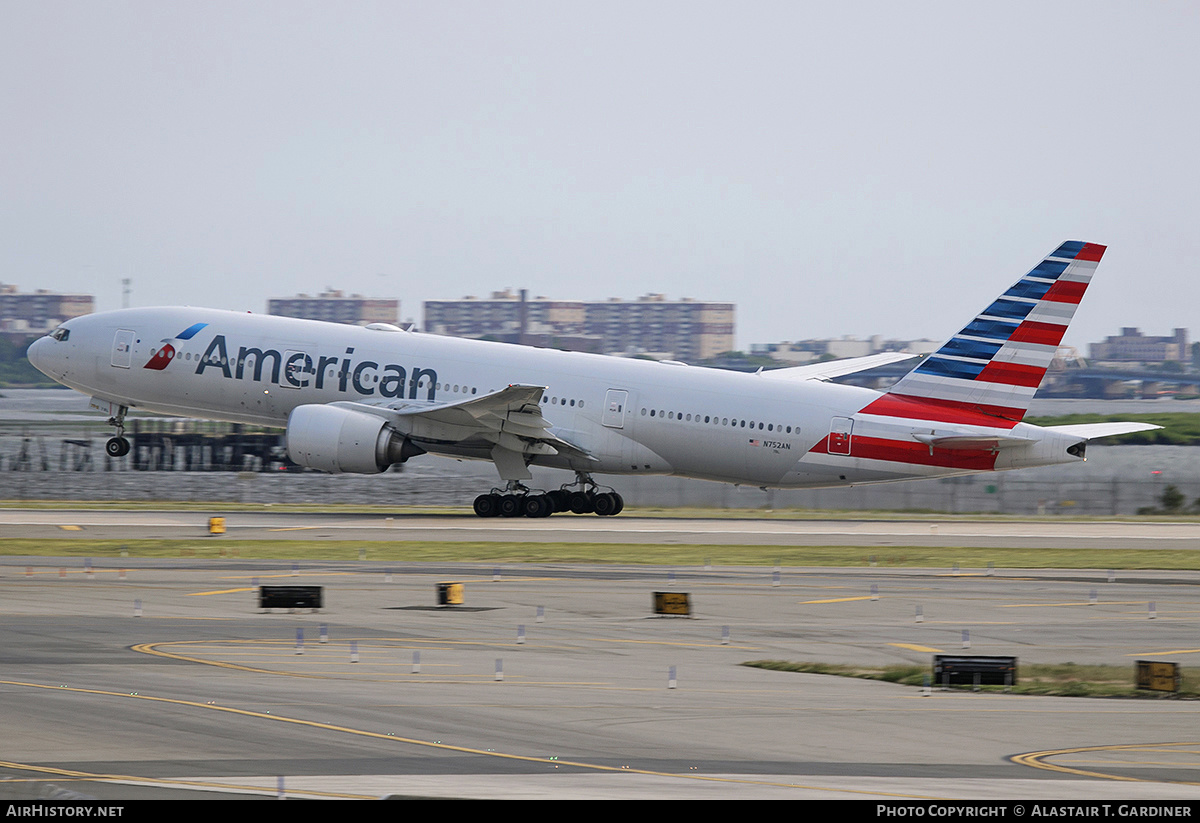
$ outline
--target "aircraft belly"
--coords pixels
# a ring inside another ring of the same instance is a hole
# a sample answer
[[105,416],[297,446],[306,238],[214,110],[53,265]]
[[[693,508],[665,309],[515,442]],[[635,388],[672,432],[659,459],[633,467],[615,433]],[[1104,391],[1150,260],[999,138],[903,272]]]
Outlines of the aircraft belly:
[[670,468],[672,474],[724,482],[765,486],[779,486],[797,461],[796,453],[803,454],[803,446],[791,436],[756,430],[734,431],[730,429],[677,427],[669,422],[656,430],[651,426],[639,433]]
[[786,475],[782,484],[787,487],[817,487],[844,486],[860,483],[884,482],[913,476],[913,472],[907,469],[902,470],[883,467],[866,465],[867,461],[851,457],[842,457],[834,459],[821,459],[810,454],[795,465]]
[[830,487],[889,482],[901,480],[942,477],[977,473],[986,469],[897,462],[830,454],[814,451],[805,455],[787,474],[780,485],[787,488]]
[[656,450],[647,446],[624,433],[605,429],[602,435],[592,443],[590,451],[599,458],[598,463],[586,469],[600,473],[623,474],[641,473],[650,474],[667,474],[673,471],[673,462]]
[[739,477],[744,481],[746,477],[746,452],[738,446],[732,446],[723,438],[698,436],[692,444],[674,443],[662,449],[676,474],[683,475],[701,476],[711,479],[721,479]]

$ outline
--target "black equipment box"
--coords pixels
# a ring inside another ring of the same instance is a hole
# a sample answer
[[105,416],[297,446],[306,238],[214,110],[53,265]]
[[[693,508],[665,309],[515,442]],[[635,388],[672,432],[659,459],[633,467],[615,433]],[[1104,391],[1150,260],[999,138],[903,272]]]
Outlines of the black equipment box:
[[323,605],[323,586],[259,586],[259,606],[264,609],[275,608],[284,608],[295,609],[299,608],[320,609]]
[[935,684],[966,685],[1015,685],[1017,678],[1017,658],[1001,656],[934,655],[933,678]]

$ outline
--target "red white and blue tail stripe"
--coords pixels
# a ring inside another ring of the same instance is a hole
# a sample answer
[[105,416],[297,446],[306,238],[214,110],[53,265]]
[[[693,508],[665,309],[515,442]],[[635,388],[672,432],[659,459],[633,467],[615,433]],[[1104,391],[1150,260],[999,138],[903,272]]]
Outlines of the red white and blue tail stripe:
[[1011,426],[1021,420],[1044,376],[1106,246],[1078,241],[1066,241],[883,396],[861,411],[870,414],[982,424]]

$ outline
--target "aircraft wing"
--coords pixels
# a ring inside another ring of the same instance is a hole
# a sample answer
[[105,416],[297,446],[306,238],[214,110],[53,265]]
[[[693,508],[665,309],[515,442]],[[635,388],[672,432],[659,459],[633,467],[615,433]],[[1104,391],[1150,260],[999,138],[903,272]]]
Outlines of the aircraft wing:
[[797,380],[824,380],[914,358],[919,355],[909,353],[895,352],[885,352],[872,355],[771,370],[760,372],[761,376],[778,379]]
[[375,404],[358,402],[337,402],[332,405],[350,408],[386,418],[400,431],[420,441],[432,441],[445,444],[460,443],[489,444],[521,454],[563,454],[572,457],[594,460],[592,455],[550,431],[551,425],[541,413],[541,398],[545,387],[522,385],[511,385],[493,393],[450,402],[434,402],[400,399]]
[[1161,429],[1160,425],[1132,422],[1103,422],[1105,423],[1074,424],[1044,427],[1049,430],[1077,436],[1089,440],[1129,433]]

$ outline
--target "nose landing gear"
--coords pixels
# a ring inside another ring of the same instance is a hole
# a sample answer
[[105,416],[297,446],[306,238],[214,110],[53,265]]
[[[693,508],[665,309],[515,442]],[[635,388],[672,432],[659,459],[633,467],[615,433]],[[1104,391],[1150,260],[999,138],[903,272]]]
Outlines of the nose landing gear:
[[120,406],[114,416],[109,418],[107,424],[116,427],[116,435],[105,442],[105,451],[108,456],[114,458],[122,457],[128,454],[132,446],[124,436],[124,419],[129,407]]

